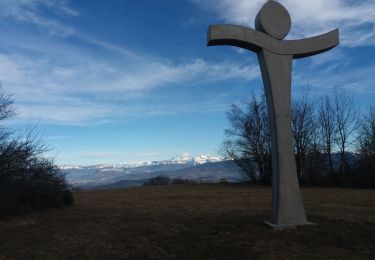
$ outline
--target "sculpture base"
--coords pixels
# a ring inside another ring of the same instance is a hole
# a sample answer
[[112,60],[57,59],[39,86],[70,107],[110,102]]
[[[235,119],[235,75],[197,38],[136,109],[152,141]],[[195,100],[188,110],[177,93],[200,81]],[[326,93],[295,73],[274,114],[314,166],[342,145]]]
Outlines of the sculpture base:
[[309,225],[317,225],[319,224],[308,222],[304,223],[306,224],[301,224],[285,225],[276,225],[268,221],[265,221],[264,224],[270,227],[274,230],[279,230],[290,229],[302,226]]

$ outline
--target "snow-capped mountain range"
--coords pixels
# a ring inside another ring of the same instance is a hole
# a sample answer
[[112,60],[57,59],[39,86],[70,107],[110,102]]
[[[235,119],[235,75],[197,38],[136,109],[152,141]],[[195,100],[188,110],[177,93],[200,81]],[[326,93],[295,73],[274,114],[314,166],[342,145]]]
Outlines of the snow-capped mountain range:
[[139,186],[145,181],[156,176],[163,175],[173,178],[178,178],[189,179],[208,182],[216,182],[223,178],[232,181],[237,181],[241,179],[240,171],[233,161],[222,160],[222,158],[208,155],[201,155],[194,157],[187,153],[185,153],[167,160],[155,161],[146,161],[116,164],[102,164],[90,166],[83,166],[61,165],[60,168],[66,175],[68,182],[74,186],[87,188],[96,187],[104,185],[111,185],[120,182],[132,183],[128,186]]
[[82,169],[121,169],[145,167],[153,166],[170,165],[198,165],[208,163],[219,162],[223,160],[222,158],[209,155],[200,155],[196,157],[192,157],[189,153],[184,153],[174,157],[168,160],[154,161],[141,161],[125,163],[117,164],[103,164],[88,166],[66,165],[60,165],[59,168],[63,170]]

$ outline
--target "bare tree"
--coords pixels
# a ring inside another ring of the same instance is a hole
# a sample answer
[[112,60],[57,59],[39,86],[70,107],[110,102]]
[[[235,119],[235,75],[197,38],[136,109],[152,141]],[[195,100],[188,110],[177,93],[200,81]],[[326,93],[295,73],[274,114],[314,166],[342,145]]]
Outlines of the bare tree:
[[256,167],[249,153],[245,153],[242,146],[243,146],[241,141],[234,139],[235,136],[227,137],[222,144],[220,148],[220,153],[225,156],[225,158],[233,160],[242,170],[244,180],[252,182],[258,182],[258,175]]
[[368,111],[368,112],[360,122],[360,129],[359,133],[358,142],[359,147],[358,148],[359,152],[363,157],[370,158],[375,162],[375,107],[371,106]]
[[11,117],[15,115],[15,109],[13,105],[13,101],[10,95],[4,94],[5,93],[0,93],[0,120],[3,120]]
[[293,102],[292,111],[292,128],[293,132],[294,146],[296,158],[297,174],[301,183],[306,167],[306,158],[309,152],[312,148],[315,136],[315,121],[314,110],[312,102],[309,98],[309,90],[307,89],[303,91],[301,96]]
[[356,181],[362,186],[369,187],[375,187],[375,107],[371,106],[366,114],[363,118],[360,123],[357,147],[360,157],[360,164],[359,171],[357,174],[361,179]]
[[347,160],[346,154],[348,147],[354,143],[355,139],[354,134],[358,126],[358,112],[353,102],[353,98],[343,92],[337,93],[336,91],[334,96],[335,116],[335,122],[337,129],[337,135],[335,141],[339,149],[340,153],[340,164],[339,168],[340,178],[340,182],[342,185],[345,181],[345,174],[350,170],[350,166]]
[[305,164],[305,172],[306,177],[303,181],[304,184],[315,185],[320,185],[323,183],[322,174],[326,168],[325,163],[326,162],[324,154],[322,152],[322,146],[319,139],[317,137],[317,131],[314,131],[314,135],[315,137],[312,142]]
[[233,104],[227,115],[232,127],[230,130],[226,130],[226,135],[227,137],[222,146],[221,150],[224,155],[236,161],[239,166],[246,172],[251,181],[257,181],[263,183],[269,183],[271,179],[271,153],[270,132],[265,101],[263,97],[259,102],[254,94],[251,101],[248,105],[248,109],[245,113],[237,106]]
[[334,169],[332,156],[333,150],[334,141],[336,138],[336,112],[335,107],[331,99],[328,95],[324,95],[320,100],[318,104],[317,121],[317,132],[319,133],[321,145],[324,154],[327,156],[330,173],[331,181],[333,181],[334,175]]
[[[0,121],[2,121],[15,115],[15,109],[13,105],[13,101],[10,95],[7,95],[3,93],[0,93]],[[0,147],[2,147],[13,133],[13,131],[11,131],[5,127],[1,126],[0,127]]]
[[[53,207],[70,204],[73,202],[73,197],[65,178],[60,169],[54,163],[51,159],[44,158],[43,155],[48,149],[34,128],[27,128],[25,134],[19,134],[4,127],[0,128],[0,215],[17,213],[24,211]],[[15,115],[13,102],[10,97],[0,93],[0,121]]]

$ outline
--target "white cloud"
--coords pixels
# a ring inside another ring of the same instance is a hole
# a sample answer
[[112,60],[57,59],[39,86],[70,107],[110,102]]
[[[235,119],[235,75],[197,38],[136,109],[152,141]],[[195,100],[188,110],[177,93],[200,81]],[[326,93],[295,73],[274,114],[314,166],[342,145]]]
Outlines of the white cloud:
[[111,115],[113,111],[110,107],[103,104],[101,106],[100,104],[87,102],[83,100],[77,100],[72,102],[66,103],[55,102],[47,103],[38,103],[34,105],[26,104],[28,105],[17,105],[19,114],[16,118],[23,120],[30,121],[30,120],[39,122],[48,123],[53,123],[75,125],[85,125],[90,122],[103,123],[109,115]]
[[201,84],[207,82],[235,79],[252,80],[259,76],[259,70],[257,66],[253,65],[246,65],[227,63],[217,63],[219,64],[208,63],[201,59],[196,59],[188,63],[180,64],[170,64],[161,62],[143,61],[136,70],[128,73],[126,72],[118,72],[121,76],[116,80],[103,87],[95,86],[95,90],[106,91],[142,91],[175,84]]
[[305,67],[303,71],[297,70],[293,78],[295,88],[298,88],[302,86],[311,86],[311,91],[319,95],[333,91],[336,89],[344,90],[350,94],[361,95],[366,95],[366,96],[375,94],[373,79],[369,75],[375,75],[375,67],[374,65],[363,67],[359,67],[355,68],[347,66],[347,64],[338,64],[334,62],[323,65],[325,67],[319,71],[315,70],[315,64]]
[[60,135],[57,135],[53,136],[48,136],[44,137],[44,139],[49,140],[63,140],[71,138],[69,137],[71,136]]
[[[342,44],[349,46],[370,45],[375,45],[375,2],[371,0],[356,1],[352,0],[311,0],[307,1],[295,0],[280,0],[279,2],[283,4],[291,14],[292,22],[292,28],[291,37],[296,38],[306,37],[316,35],[337,28],[341,30],[341,38]],[[206,9],[219,15],[224,22],[228,23],[239,24],[253,27],[255,17],[260,8],[266,1],[264,0],[239,0],[234,2],[231,0],[191,0]]]
[[160,160],[164,159],[169,156],[171,151],[167,154],[163,149],[147,150],[136,150],[131,152],[125,151],[115,151],[114,152],[112,148],[110,151],[104,150],[85,150],[67,153],[55,154],[51,154],[51,157],[56,157],[59,162],[64,162],[70,164],[68,165],[74,164],[82,166],[85,165],[116,163],[123,163],[138,162],[146,160]]
[[105,159],[109,158],[114,159],[135,158],[145,158],[152,158],[159,157],[165,155],[165,152],[161,150],[159,151],[151,151],[129,152],[119,151],[117,152],[112,150],[110,151],[79,151],[77,154],[78,157],[89,159]]
[[[118,117],[130,115],[159,115],[189,111],[185,108],[166,106],[158,108],[137,104],[128,100],[139,99],[153,91],[165,87],[193,85],[239,79],[244,81],[248,81],[259,77],[258,65],[223,63],[216,64],[207,62],[201,59],[195,59],[187,63],[179,64],[170,61],[144,57],[138,60],[126,60],[118,64],[100,55],[89,55],[82,49],[72,49],[63,45],[52,48],[45,43],[38,46],[38,57],[21,53],[15,54],[0,54],[0,81],[5,91],[13,94],[18,108],[18,120],[31,120],[45,123],[74,124],[83,125],[89,123],[98,123]],[[214,104],[198,104],[207,111],[216,109]],[[118,103],[113,103],[114,99]]]
[[60,0],[0,0],[0,17],[7,19],[12,19],[21,22],[34,24],[41,27],[45,29],[50,33],[55,35],[64,36],[70,36],[75,33],[73,28],[65,25],[53,18],[49,18],[45,15],[40,13],[40,6],[48,9],[65,15],[72,16],[78,16],[79,12],[69,7],[66,1]]
[[[19,120],[35,120],[39,122],[49,122],[63,124],[82,124],[103,122],[117,116],[125,116],[129,114],[158,115],[174,113],[188,110],[180,107],[165,106],[156,108],[124,101],[141,97],[147,93],[166,86],[194,85],[231,79],[251,80],[259,76],[259,70],[256,65],[223,63],[219,64],[208,63],[202,59],[197,58],[185,63],[176,63],[169,60],[138,53],[133,50],[107,42],[68,26],[61,21],[61,15],[70,16],[76,16],[80,14],[68,5],[68,1],[60,0],[0,0],[0,18],[11,19],[44,28],[52,34],[60,36],[70,36],[78,39],[89,47],[101,48],[100,54],[89,52],[91,48],[77,47],[62,42],[57,38],[52,37],[41,39],[28,35],[9,35],[2,43],[8,51],[0,55],[0,81],[7,92],[14,94],[18,108]],[[198,104],[208,110],[216,109],[216,105]],[[52,16],[42,12],[43,8],[59,14]],[[114,99],[123,104],[113,104]],[[121,57],[121,61],[114,57]]]

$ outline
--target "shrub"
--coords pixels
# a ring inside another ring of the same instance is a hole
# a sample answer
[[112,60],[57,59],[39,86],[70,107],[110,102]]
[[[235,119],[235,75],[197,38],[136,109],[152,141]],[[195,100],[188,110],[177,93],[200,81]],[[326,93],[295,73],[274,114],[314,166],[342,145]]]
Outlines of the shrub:
[[228,180],[225,178],[220,178],[219,183],[224,184],[228,183]]
[[[5,215],[31,211],[38,209],[43,209],[73,204],[73,198],[72,193],[64,175],[51,159],[44,158],[43,154],[48,150],[41,139],[35,133],[34,129],[26,130],[26,136],[16,135],[10,131],[3,128],[0,131],[0,216]],[[0,120],[4,119],[12,115],[9,106],[13,103],[9,101],[9,97],[0,94]]]
[[171,178],[167,176],[159,176],[152,178],[145,182],[144,185],[145,186],[152,186],[167,185],[171,183]]
[[189,179],[175,178],[174,180],[173,178],[171,184],[197,184],[198,182],[194,180]]
[[72,204],[73,202],[73,197],[65,178],[60,169],[51,160],[41,157],[38,152],[40,147],[32,141],[12,140],[0,149],[0,215],[16,213],[38,209],[42,209]]
[[195,181],[195,180],[179,178],[173,178],[173,179],[167,176],[157,176],[157,177],[147,180],[144,184],[144,186],[156,186],[161,185],[180,184],[196,184],[200,182]]

